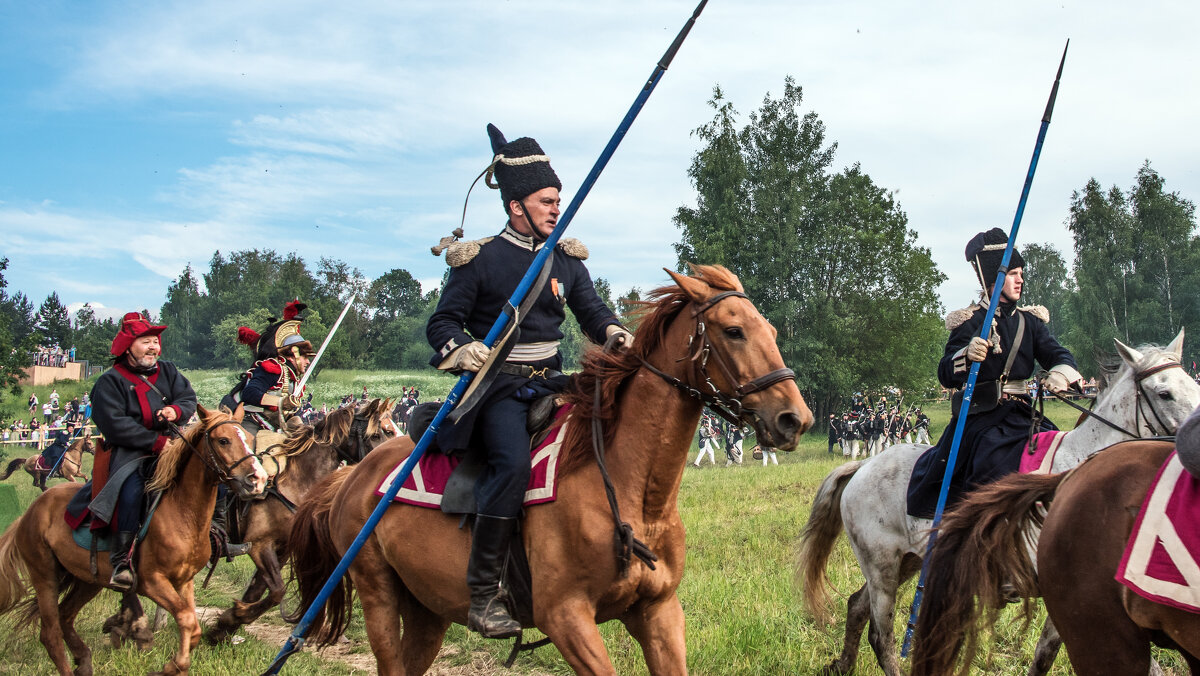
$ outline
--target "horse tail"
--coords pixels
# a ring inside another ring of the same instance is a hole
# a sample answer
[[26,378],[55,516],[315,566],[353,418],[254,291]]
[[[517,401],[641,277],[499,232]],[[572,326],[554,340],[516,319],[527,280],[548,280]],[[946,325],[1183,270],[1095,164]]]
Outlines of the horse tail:
[[17,531],[22,519],[18,518],[0,536],[0,614],[7,614],[23,603],[29,594],[30,589],[26,582],[28,576],[26,564],[17,546]]
[[[300,605],[291,616],[284,614],[284,619],[293,623],[298,623],[304,612],[314,601],[341,559],[330,532],[329,522],[335,496],[353,468],[345,468],[331,474],[312,488],[293,516],[285,557],[291,563],[292,579],[296,581],[300,596]],[[343,576],[310,627],[310,635],[315,635],[319,646],[331,645],[345,630],[350,620],[353,600],[353,587],[349,577]]]
[[9,478],[13,472],[22,467],[27,460],[27,458],[15,458],[9,462],[2,476],[0,476],[0,481]]
[[944,516],[928,561],[923,604],[915,630],[912,676],[927,676],[952,673],[962,650],[963,664],[969,665],[976,651],[978,634],[992,627],[1011,592],[1002,591],[1002,587],[1011,585],[1012,591],[1021,597],[1027,624],[1032,619],[1033,599],[1039,596],[1035,566],[1029,555],[1031,548],[1036,550],[1036,534],[1031,529],[1040,529],[1050,501],[1066,473],[1050,475],[1014,474],[969,493],[965,499]]
[[834,546],[843,528],[840,506],[842,494],[846,485],[862,465],[862,460],[843,464],[829,473],[817,491],[808,520],[800,535],[800,546],[795,573],[795,582],[802,589],[804,604],[814,618],[826,624],[832,621],[829,611],[831,598],[826,566]]

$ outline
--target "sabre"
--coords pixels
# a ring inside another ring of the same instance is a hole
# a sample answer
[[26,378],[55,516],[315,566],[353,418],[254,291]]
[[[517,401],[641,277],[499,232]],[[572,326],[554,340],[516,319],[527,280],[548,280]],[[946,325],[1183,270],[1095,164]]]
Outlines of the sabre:
[[[912,605],[901,653],[901,657],[907,657],[919,612],[928,570],[929,553],[934,545],[947,498],[961,440],[981,362],[973,362],[964,390],[947,465],[936,506],[925,557]],[[994,283],[987,312],[982,323],[980,337],[987,341],[1004,281],[1041,151],[1051,118],[1069,45],[1068,40],[1063,53],[1041,123],[1035,146],[1005,250]]]
[[301,393],[310,377],[314,373],[315,368],[339,327],[351,306],[356,298],[357,291],[354,291],[335,323],[331,328],[326,337],[323,343],[309,365],[295,389],[297,396]]
[[[598,178],[663,75],[708,1],[702,0],[657,64],[582,184],[514,291],[506,307],[506,312],[501,313],[483,341],[490,349],[509,323],[509,317],[521,304],[572,218]],[[411,453],[316,598],[304,614],[291,635],[263,676],[278,674],[290,655],[301,650],[310,627],[339,580],[344,575],[400,489],[436,435],[441,424],[459,400],[476,374],[467,370],[459,379]]]

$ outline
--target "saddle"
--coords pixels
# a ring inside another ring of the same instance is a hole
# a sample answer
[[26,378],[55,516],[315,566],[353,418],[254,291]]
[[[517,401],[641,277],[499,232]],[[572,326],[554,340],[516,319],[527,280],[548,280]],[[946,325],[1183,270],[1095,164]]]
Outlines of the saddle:
[[[482,449],[472,448],[453,454],[460,461],[449,477],[443,493],[441,509],[444,513],[458,515],[472,515],[478,512],[474,494],[474,486],[486,467],[486,455]],[[557,393],[536,399],[530,407],[525,427],[531,436],[531,450],[539,445],[547,436],[555,419],[554,415],[559,405]],[[442,405],[436,401],[415,406],[408,427],[408,434],[415,444],[419,441]],[[437,446],[434,438],[427,450],[448,455]]]

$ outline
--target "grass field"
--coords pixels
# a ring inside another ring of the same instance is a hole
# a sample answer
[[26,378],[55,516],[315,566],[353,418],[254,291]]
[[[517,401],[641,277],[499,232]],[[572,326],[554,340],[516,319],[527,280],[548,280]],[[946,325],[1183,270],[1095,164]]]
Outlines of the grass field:
[[[680,494],[680,510],[688,531],[688,560],[679,594],[686,614],[689,671],[700,676],[813,674],[840,651],[843,622],[820,627],[802,611],[792,580],[796,541],[820,481],[844,459],[827,454],[824,434],[809,434],[795,453],[779,453],[780,465],[764,467],[747,455],[744,466],[687,468]],[[156,636],[156,646],[146,654],[131,648],[112,650],[99,630],[103,618],[116,610],[117,596],[105,591],[81,614],[80,631],[93,650],[97,674],[133,674],[160,669],[178,643],[173,622]],[[194,675],[262,673],[289,631],[277,613],[269,613],[238,645],[215,648],[204,645],[194,655]],[[329,389],[332,402],[366,384],[372,397],[398,394],[401,386],[419,385],[426,400],[445,394],[454,381],[433,374],[332,372],[323,374],[318,392]],[[443,675],[496,674],[512,642],[485,641],[456,626],[449,633],[444,654],[431,673]],[[1023,630],[1019,621],[1008,615],[979,659],[973,673],[1024,675],[1040,626]],[[307,654],[292,657],[284,674],[318,674],[374,673],[362,624],[355,623],[349,633],[350,643],[323,658]],[[35,631],[13,633],[11,617],[0,622],[0,674],[49,674],[53,672]],[[244,556],[233,564],[221,563],[208,590],[198,591],[198,605],[225,608],[241,592],[254,570]],[[639,649],[617,622],[601,627],[609,651],[619,674],[646,674]],[[862,584],[862,575],[843,537],[829,567],[838,598],[836,611],[844,616],[845,598]],[[521,657],[513,669],[516,674],[570,674],[570,670],[551,646]],[[232,372],[189,372],[203,403],[211,400],[232,382]],[[949,418],[949,406],[944,402],[923,406],[932,419],[935,440]],[[27,475],[21,473],[5,482],[17,486],[22,506],[36,497]],[[1066,429],[1076,417],[1065,405],[1047,404],[1049,416]],[[857,674],[880,674],[864,637]],[[913,586],[909,582],[897,607],[896,632],[901,637]],[[1170,674],[1187,673],[1172,653],[1158,655]],[[1052,674],[1071,674],[1062,654]],[[260,640],[251,634],[270,635],[272,640]]]

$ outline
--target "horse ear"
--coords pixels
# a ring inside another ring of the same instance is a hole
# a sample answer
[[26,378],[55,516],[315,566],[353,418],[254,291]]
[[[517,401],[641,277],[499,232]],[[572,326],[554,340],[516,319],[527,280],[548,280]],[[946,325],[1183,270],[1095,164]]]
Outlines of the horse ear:
[[244,418],[245,412],[244,406],[244,402],[239,402],[236,408],[232,413],[232,419],[237,422],[242,422]]
[[1122,359],[1131,367],[1136,368],[1136,365],[1143,359],[1144,355],[1139,351],[1126,345],[1117,339],[1114,339],[1118,352]]
[[1166,347],[1166,351],[1173,353],[1176,358],[1176,360],[1182,362],[1182,350],[1185,332],[1182,326],[1180,331],[1173,341]]
[[708,299],[711,294],[711,287],[703,281],[674,272],[668,269],[664,268],[667,273],[693,302],[701,303]]
[[196,411],[201,421],[205,421],[209,417],[210,413],[208,410],[201,405],[197,404],[197,409]]

